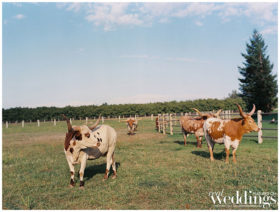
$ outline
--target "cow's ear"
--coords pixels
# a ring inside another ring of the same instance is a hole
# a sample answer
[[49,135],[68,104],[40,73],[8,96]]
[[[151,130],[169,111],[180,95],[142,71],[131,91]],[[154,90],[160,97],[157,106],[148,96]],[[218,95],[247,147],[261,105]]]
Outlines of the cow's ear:
[[242,123],[243,126],[245,124],[245,120],[243,118]]
[[90,138],[90,133],[86,133],[85,136],[88,138]]

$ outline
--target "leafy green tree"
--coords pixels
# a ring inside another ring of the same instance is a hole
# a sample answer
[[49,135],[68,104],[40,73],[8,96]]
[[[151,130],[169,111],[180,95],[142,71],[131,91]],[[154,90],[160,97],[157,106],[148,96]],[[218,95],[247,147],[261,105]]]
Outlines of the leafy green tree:
[[241,97],[245,102],[249,111],[254,103],[257,108],[263,111],[268,112],[273,110],[273,107],[275,107],[277,102],[277,82],[276,75],[272,75],[273,64],[270,63],[269,56],[266,55],[267,46],[264,41],[261,34],[256,30],[254,30],[252,38],[250,39],[250,43],[246,44],[246,53],[242,53],[242,55],[245,59],[245,62],[243,62],[243,67],[238,67],[239,71],[243,78],[239,78],[240,84]]

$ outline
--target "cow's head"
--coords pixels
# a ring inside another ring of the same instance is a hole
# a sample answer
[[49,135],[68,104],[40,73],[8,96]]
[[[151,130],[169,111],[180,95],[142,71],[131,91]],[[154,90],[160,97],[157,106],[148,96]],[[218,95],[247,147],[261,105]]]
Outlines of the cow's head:
[[191,109],[195,110],[199,115],[199,117],[200,115],[202,119],[206,120],[206,119],[214,117],[215,118],[220,118],[219,114],[220,114],[222,110],[221,109],[214,114],[212,113],[201,113],[198,109],[194,108]]
[[82,148],[81,143],[80,141],[85,140],[90,138],[90,134],[92,129],[96,128],[100,121],[100,115],[99,118],[95,124],[89,127],[85,125],[81,126],[72,126],[68,118],[64,115],[63,116],[67,123],[68,131],[66,134],[64,145],[65,152],[69,150],[71,153],[71,149],[69,149],[70,145],[72,149],[80,149]]
[[243,119],[242,122],[243,130],[244,128],[245,132],[248,132],[255,131],[255,132],[259,131],[259,129],[257,125],[251,116],[254,114],[256,108],[254,104],[253,103],[253,108],[250,113],[246,114],[243,111],[240,105],[236,104],[238,108],[240,115]]

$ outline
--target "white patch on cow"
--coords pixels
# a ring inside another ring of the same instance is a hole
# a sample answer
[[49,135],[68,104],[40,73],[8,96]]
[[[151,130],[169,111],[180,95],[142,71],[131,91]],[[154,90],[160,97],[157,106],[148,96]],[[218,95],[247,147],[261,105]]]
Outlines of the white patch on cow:
[[235,140],[231,142],[231,144],[232,148],[236,150],[238,148],[240,141],[236,139]]
[[227,136],[225,136],[224,139],[224,144],[226,149],[230,149],[231,143],[231,138]]

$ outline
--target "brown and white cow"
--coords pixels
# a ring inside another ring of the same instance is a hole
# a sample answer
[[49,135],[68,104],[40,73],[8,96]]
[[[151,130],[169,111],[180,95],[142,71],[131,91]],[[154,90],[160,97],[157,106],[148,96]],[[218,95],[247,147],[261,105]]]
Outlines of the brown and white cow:
[[138,122],[137,119],[130,118],[126,120],[128,132],[129,135],[133,135],[135,131],[136,131],[138,126]]
[[206,119],[210,118],[211,117],[219,117],[221,110],[220,110],[214,114],[210,113],[202,113],[198,110],[194,108],[191,109],[195,110],[199,115],[199,117],[185,116],[181,116],[180,119],[180,123],[182,131],[184,138],[184,145],[186,145],[187,139],[187,138],[189,135],[190,134],[195,134],[197,141],[197,147],[201,148],[202,144],[201,145],[203,134],[204,136],[203,129],[203,125]]
[[95,124],[90,127],[85,125],[79,126],[72,126],[68,118],[64,116],[67,122],[68,130],[66,134],[64,145],[64,150],[71,174],[70,185],[72,188],[75,184],[74,177],[75,174],[74,165],[81,164],[79,173],[80,175],[80,187],[83,188],[84,184],[83,178],[84,172],[86,165],[87,160],[92,160],[97,159],[102,156],[106,156],[107,158],[106,170],[105,172],[104,179],[108,179],[109,172],[111,165],[114,173],[112,177],[113,179],[116,178],[116,166],[114,157],[114,153],[116,144],[117,136],[116,132],[111,126],[105,125],[97,126],[100,121],[100,116]]
[[224,144],[226,153],[226,163],[230,162],[229,161],[229,150],[231,146],[232,148],[233,162],[236,163],[236,151],[241,141],[244,134],[254,131],[260,131],[257,125],[254,121],[252,117],[251,117],[255,111],[255,105],[253,105],[253,108],[250,113],[246,114],[243,111],[240,105],[237,105],[241,118],[236,118],[228,120],[224,120],[216,118],[210,118],[206,120],[203,127],[210,154],[211,161],[215,160],[213,156],[213,151],[215,143]]

